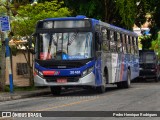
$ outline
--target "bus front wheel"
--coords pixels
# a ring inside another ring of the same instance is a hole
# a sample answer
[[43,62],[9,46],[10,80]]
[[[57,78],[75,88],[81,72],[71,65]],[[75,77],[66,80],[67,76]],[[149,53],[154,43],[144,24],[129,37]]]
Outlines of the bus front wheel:
[[51,89],[51,93],[54,95],[60,95],[61,93],[61,87],[57,86],[51,86],[50,89]]
[[104,93],[105,91],[105,86],[103,85],[96,87],[96,91],[99,93]]

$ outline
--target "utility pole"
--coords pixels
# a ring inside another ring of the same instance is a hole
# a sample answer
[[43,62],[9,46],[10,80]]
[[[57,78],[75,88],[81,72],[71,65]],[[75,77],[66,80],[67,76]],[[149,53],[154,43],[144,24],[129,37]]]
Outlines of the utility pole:
[[[6,63],[8,66],[9,75],[10,89],[10,93],[13,93],[13,78],[12,69],[11,64],[12,66],[11,61],[10,52],[9,43],[9,39],[8,32],[5,32],[6,34],[5,42],[6,46]],[[9,4],[10,0],[7,0],[6,7],[7,11],[8,21],[10,21],[10,8]],[[9,22],[9,26],[10,27],[10,24]],[[9,30],[11,29],[9,28]]]

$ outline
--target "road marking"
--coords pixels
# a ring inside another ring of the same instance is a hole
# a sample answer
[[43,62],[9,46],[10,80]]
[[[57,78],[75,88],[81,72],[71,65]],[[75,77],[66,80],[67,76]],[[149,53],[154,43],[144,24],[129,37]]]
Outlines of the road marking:
[[[102,95],[101,96],[97,96],[96,98],[81,100],[76,102],[65,104],[54,106],[53,105],[47,108],[37,109],[39,110],[33,110],[36,111],[45,111],[53,109],[61,108],[69,106],[77,105],[82,103],[87,102],[93,101],[101,98],[108,97],[105,95],[106,96]],[[118,93],[114,91],[111,92],[106,94],[109,95],[115,95]],[[131,91],[133,90],[129,89],[127,90]],[[126,90],[125,89],[125,91],[126,91]]]
[[53,109],[65,107],[75,105],[81,104],[81,103],[93,101],[100,98],[101,97],[96,97],[96,98],[84,100],[79,101],[67,104],[57,105],[59,106],[54,106],[47,108],[36,110],[34,111],[45,111]]

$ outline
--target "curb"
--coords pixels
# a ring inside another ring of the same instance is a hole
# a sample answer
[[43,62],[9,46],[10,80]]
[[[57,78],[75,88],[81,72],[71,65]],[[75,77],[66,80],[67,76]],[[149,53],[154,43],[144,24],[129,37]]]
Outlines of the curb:
[[32,91],[28,93],[25,93],[23,94],[24,91],[22,91],[18,93],[12,93],[14,94],[11,93],[7,95],[3,94],[2,96],[0,93],[0,102],[7,101],[15,100],[25,98],[35,97],[38,96],[51,94],[52,93],[48,90],[41,90],[43,91],[40,90],[38,91]]

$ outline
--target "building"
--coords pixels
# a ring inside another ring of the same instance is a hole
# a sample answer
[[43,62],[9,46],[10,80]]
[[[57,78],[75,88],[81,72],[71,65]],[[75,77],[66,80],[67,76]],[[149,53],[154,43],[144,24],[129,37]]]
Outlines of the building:
[[[16,86],[29,86],[29,71],[27,63],[26,58],[28,59],[28,54],[27,49],[26,51],[24,44],[28,41],[15,41],[11,40],[9,44],[10,44],[12,50],[12,46],[16,46],[18,50],[16,53],[13,53],[17,55],[12,55],[11,60],[12,66],[13,80],[13,84]],[[9,76],[7,64],[6,66],[6,85],[9,85]],[[30,52],[30,61],[32,61],[31,64],[33,63],[33,56]],[[14,49],[13,51],[15,52]]]

